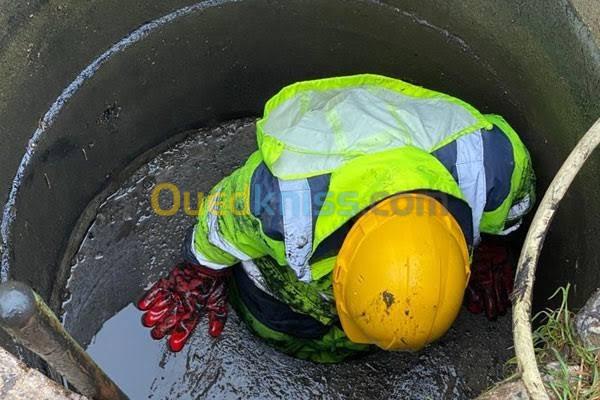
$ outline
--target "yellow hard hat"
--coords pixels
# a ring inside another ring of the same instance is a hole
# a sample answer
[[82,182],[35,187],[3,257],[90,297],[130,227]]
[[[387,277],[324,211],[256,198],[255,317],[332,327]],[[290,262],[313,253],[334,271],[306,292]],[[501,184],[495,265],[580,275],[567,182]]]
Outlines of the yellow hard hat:
[[364,213],[355,223],[348,234],[337,257],[333,278],[333,288],[337,311],[344,331],[350,340],[356,343],[374,344],[385,350],[397,350],[416,351],[444,335],[458,315],[470,273],[467,244],[461,229],[457,222],[441,203],[428,196],[420,194],[399,194],[383,200]]

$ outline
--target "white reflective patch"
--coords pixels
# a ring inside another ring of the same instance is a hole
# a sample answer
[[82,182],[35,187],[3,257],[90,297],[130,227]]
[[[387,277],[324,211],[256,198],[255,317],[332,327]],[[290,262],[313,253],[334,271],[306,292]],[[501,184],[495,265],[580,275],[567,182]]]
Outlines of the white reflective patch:
[[242,266],[247,275],[252,281],[254,285],[264,292],[272,296],[277,298],[271,291],[268,287],[265,279],[263,275],[254,262],[252,260],[248,261],[242,261]]
[[472,211],[474,242],[476,246],[480,241],[480,225],[486,202],[486,183],[485,170],[483,158],[483,145],[481,131],[476,132],[462,137],[456,141],[457,145],[457,158],[456,167],[459,186]]
[[308,261],[312,253],[312,207],[310,187],[307,179],[300,179],[296,180],[278,180],[281,193],[281,200],[286,256],[289,265],[295,272],[299,280],[306,282],[311,282],[311,273]]
[[426,151],[432,150],[447,138],[464,130],[475,130],[480,122],[477,116],[461,105],[439,96],[423,98],[415,97],[372,84],[360,86],[304,91],[278,105],[263,122],[263,129],[266,134],[275,138],[285,145],[278,161],[269,166],[275,176],[282,178],[290,176],[309,175],[319,172],[333,170],[350,159],[352,154],[368,154],[411,145]]
[[519,220],[517,223],[510,227],[498,233],[498,235],[504,236],[509,234],[517,230],[521,227],[522,224],[522,220]]
[[532,205],[531,198],[528,193],[525,197],[518,202],[512,205],[509,211],[507,218],[508,221],[513,221],[518,219],[524,216],[530,209]]
[[212,262],[205,257],[195,246],[195,240],[196,230],[194,229],[191,240],[191,243],[188,244],[197,261],[202,265],[216,270],[220,270],[231,266]]
[[209,242],[213,245],[226,252],[241,261],[247,260],[251,260],[252,258],[244,253],[226,240],[221,234],[218,224],[218,218],[216,214],[216,196],[210,196],[211,202],[208,207],[207,217],[208,235]]

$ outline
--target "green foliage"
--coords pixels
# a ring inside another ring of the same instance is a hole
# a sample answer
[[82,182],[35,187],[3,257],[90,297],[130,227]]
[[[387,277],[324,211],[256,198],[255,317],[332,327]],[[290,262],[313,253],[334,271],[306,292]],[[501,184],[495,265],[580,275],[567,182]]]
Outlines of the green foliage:
[[570,287],[568,284],[566,287],[560,288],[552,295],[550,299],[561,296],[561,306],[557,309],[547,309],[537,314],[534,318],[542,323],[533,333],[534,341],[539,368],[542,373],[550,378],[545,381],[549,393],[558,399],[600,399],[600,375],[599,360],[593,349],[587,348],[583,345],[577,336],[574,324],[574,313],[568,309],[568,295]]

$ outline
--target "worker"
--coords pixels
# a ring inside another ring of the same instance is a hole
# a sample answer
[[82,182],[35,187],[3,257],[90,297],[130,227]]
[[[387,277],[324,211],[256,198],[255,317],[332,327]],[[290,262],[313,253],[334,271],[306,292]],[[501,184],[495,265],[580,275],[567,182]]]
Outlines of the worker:
[[159,280],[138,304],[154,339],[167,337],[170,350],[180,351],[203,315],[207,313],[209,334],[216,338],[223,330],[230,302],[250,330],[284,353],[319,362],[337,362],[375,346],[387,350],[416,351],[443,336],[457,317],[466,292],[467,309],[476,313],[484,311],[491,320],[507,311],[513,276],[506,249],[493,241],[481,243],[481,235],[505,235],[517,229],[534,202],[534,177],[528,152],[514,130],[499,115],[483,115],[470,105],[454,97],[391,78],[368,74],[300,82],[284,88],[265,104],[264,116],[256,124],[258,150],[238,169],[215,186],[199,211],[198,222],[185,239],[183,259],[166,278]]

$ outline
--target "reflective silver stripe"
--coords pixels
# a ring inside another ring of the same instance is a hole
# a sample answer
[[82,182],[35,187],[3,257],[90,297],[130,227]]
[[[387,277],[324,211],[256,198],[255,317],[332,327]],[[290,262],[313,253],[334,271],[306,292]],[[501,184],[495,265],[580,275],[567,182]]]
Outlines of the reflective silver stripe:
[[192,252],[197,261],[202,265],[217,270],[227,268],[231,265],[226,265],[213,262],[209,260],[196,248],[195,244],[195,240],[196,230],[194,229],[191,240],[191,242],[189,245]]
[[525,197],[518,202],[512,205],[508,213],[507,220],[512,221],[516,220],[524,216],[530,209],[532,204],[530,195],[528,193]]
[[503,235],[501,236],[507,235],[517,230],[521,227],[522,224],[522,220],[519,220],[517,223],[510,227],[502,231],[497,233],[499,235]]
[[211,202],[208,207],[207,215],[208,237],[210,243],[241,261],[247,260],[251,260],[252,258],[238,249],[221,235],[218,224],[218,217],[216,214],[216,196],[211,196],[210,199]]
[[281,200],[286,256],[289,265],[295,272],[299,280],[306,282],[311,282],[311,277],[310,267],[308,261],[312,253],[312,211],[310,191],[310,187],[307,179],[285,180],[278,180],[281,193]]
[[486,202],[486,185],[485,168],[483,159],[484,155],[482,136],[480,131],[460,137],[457,141],[457,156],[456,167],[459,185],[462,192],[472,211],[473,227],[474,245],[478,244],[480,240],[480,224]]
[[242,266],[247,275],[252,281],[254,285],[264,292],[276,298],[278,298],[271,291],[268,287],[265,279],[263,275],[254,262],[252,260],[248,261],[242,261]]

